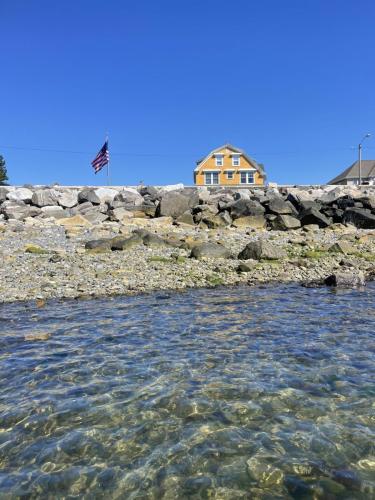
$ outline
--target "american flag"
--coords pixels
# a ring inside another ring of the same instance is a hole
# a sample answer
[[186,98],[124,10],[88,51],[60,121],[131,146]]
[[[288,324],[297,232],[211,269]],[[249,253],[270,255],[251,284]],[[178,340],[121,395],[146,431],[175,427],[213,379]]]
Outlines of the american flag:
[[93,168],[94,168],[95,174],[99,172],[103,167],[109,163],[109,156],[108,141],[107,139],[103,146],[98,153],[95,158],[91,163]]

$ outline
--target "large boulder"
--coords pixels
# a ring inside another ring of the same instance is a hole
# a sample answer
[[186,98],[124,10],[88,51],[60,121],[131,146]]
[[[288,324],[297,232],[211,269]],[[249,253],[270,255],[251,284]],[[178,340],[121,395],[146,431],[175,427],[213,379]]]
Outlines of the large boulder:
[[111,203],[114,199],[118,193],[118,191],[114,189],[103,187],[94,190],[95,195],[99,198],[101,204],[106,203]]
[[269,203],[268,204],[268,211],[275,214],[289,215],[295,213],[293,214],[298,213],[294,207],[293,207],[292,203],[288,201],[284,201],[283,199],[274,197],[276,198],[271,199]]
[[29,205],[21,201],[17,201],[7,200],[1,205],[0,209],[0,213],[4,215],[6,219],[13,219],[22,221],[28,217],[33,217],[38,216],[41,212],[40,208]]
[[209,243],[202,243],[197,245],[192,249],[190,257],[198,259],[211,258],[231,258],[231,252],[225,247],[216,243],[212,243],[208,242]]
[[126,205],[133,206],[137,206],[142,205],[144,200],[142,196],[136,189],[132,188],[127,188],[122,190],[115,196],[114,201],[123,203]]
[[123,251],[127,249],[131,248],[135,246],[142,245],[143,243],[142,237],[137,234],[133,234],[133,235],[129,237],[125,237],[119,236],[115,237],[110,240],[110,245],[112,250]]
[[8,192],[6,196],[8,200],[14,201],[31,202],[33,194],[33,191],[27,188],[18,188]]
[[31,200],[33,205],[40,207],[50,206],[57,205],[58,199],[58,193],[53,189],[41,189],[34,191],[34,192]]
[[178,218],[180,216],[185,212],[193,207],[199,203],[199,197],[197,191],[189,191],[186,190],[182,191],[172,191],[168,192],[162,196],[160,203],[157,210],[157,216],[170,216],[174,218]]
[[41,216],[45,218],[53,217],[53,218],[57,219],[66,218],[69,214],[69,212],[61,207],[62,206],[45,206],[41,207]]
[[97,196],[94,189],[84,189],[78,193],[78,199],[79,203],[89,202],[95,205],[99,205],[101,202],[100,198]]
[[75,207],[78,203],[78,191],[67,190],[67,191],[58,192],[57,196],[57,200],[58,204],[64,208],[71,208]]
[[91,240],[86,242],[85,245],[85,249],[95,253],[102,253],[111,251],[111,240],[109,239],[99,239],[95,240]]
[[279,214],[272,222],[272,229],[277,230],[283,231],[297,229],[301,227],[301,223],[299,219],[290,215]]
[[209,214],[208,215],[203,217],[202,220],[207,226],[207,227],[212,229],[220,227],[228,226],[232,223],[232,219],[227,211],[224,211],[217,215]]
[[259,240],[248,243],[244,249],[238,254],[238,259],[243,260],[253,259],[256,260],[276,260],[284,258],[287,256],[285,250],[271,243],[266,240]]
[[315,208],[310,208],[306,210],[304,210],[301,214],[300,219],[301,223],[303,226],[313,224],[315,224],[322,228],[326,227],[330,225],[332,221],[330,219],[320,212]]
[[359,271],[341,271],[333,274],[327,277],[324,282],[328,286],[344,288],[360,287],[365,285],[365,277],[363,272]]
[[152,200],[156,200],[158,197],[159,190],[153,186],[145,186],[141,187],[139,192],[142,197],[149,196]]
[[184,189],[184,184],[180,183],[177,184],[171,185],[166,185],[161,187],[161,193],[165,194],[164,193],[172,191],[178,191]]
[[57,220],[57,224],[61,225],[68,229],[70,228],[81,227],[91,227],[91,222],[83,216],[78,214],[74,216],[61,219]]
[[354,208],[348,208],[344,213],[343,218],[343,222],[353,224],[358,228],[369,229],[375,229],[375,215],[371,213],[368,209]]
[[240,199],[230,204],[230,213],[232,218],[235,219],[246,216],[252,216],[263,215],[265,211],[264,207],[257,201],[251,200]]

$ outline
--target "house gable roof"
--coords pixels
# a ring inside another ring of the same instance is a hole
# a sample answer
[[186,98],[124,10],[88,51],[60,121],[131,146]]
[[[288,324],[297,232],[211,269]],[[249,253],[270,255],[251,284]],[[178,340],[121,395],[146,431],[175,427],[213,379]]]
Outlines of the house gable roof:
[[238,153],[242,155],[257,171],[263,175],[265,175],[264,169],[253,159],[246,154],[243,150],[239,149],[228,143],[213,150],[206,156],[196,162],[197,166],[194,171],[198,171],[204,163],[208,160],[215,154],[219,152],[224,149],[229,149],[234,153]]
[[[341,181],[348,179],[355,179],[359,178],[359,161],[355,161],[351,166],[346,169],[340,174],[333,179],[326,184],[335,184]],[[375,160],[362,160],[361,165],[361,177],[364,178],[375,177]]]

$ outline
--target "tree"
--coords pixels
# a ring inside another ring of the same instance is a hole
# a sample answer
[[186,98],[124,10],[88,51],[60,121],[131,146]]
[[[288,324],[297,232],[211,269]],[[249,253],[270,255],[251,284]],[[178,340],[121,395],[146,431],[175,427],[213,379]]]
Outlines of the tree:
[[6,182],[8,179],[5,159],[4,159],[2,155],[0,155],[0,185],[6,185]]

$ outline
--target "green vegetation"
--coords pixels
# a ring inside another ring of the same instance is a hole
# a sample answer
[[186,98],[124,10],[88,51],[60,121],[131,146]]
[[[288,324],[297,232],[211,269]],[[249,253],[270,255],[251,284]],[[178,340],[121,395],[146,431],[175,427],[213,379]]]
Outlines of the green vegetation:
[[303,253],[302,256],[302,257],[312,259],[320,259],[326,257],[327,257],[328,254],[327,251],[316,249],[318,250],[309,250]]
[[224,283],[223,278],[216,274],[211,274],[213,275],[208,275],[206,278],[207,282],[212,286],[218,286],[223,284]]
[[48,251],[36,245],[31,244],[27,244],[29,245],[26,245],[25,250],[26,253],[37,254],[47,254],[48,252]]
[[5,160],[1,154],[0,157],[0,186],[3,185],[7,185],[6,181],[8,181],[7,171],[6,167],[6,163]]

